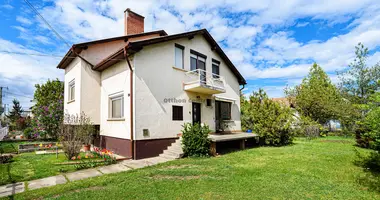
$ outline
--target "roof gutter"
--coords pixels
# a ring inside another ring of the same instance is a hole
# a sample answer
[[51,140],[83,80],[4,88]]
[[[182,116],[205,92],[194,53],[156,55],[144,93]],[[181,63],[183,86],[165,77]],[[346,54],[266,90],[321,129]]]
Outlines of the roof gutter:
[[126,59],[128,66],[130,70],[130,129],[131,147],[131,151],[130,149],[131,155],[131,159],[136,158],[135,151],[134,152],[135,146],[135,142],[133,136],[134,125],[133,122],[133,70],[131,64],[129,60],[128,54],[126,48],[126,47],[123,48],[124,54],[124,58]]

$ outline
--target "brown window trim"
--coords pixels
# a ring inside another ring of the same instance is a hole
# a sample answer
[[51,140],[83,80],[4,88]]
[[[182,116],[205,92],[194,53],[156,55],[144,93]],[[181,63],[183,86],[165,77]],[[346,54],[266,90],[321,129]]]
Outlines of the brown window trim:
[[198,52],[191,49],[190,48],[190,53],[196,55],[205,59],[207,59],[207,56],[203,54]]
[[216,60],[217,59],[212,58],[212,62],[216,62],[214,63],[220,64],[220,61]]
[[175,43],[175,47],[177,47],[183,50],[185,49],[185,47],[179,44]]

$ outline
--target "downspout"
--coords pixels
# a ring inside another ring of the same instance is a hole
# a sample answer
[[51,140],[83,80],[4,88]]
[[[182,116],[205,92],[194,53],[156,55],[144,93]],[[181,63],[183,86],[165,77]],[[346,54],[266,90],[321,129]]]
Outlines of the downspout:
[[245,88],[245,84],[243,84],[243,86],[240,90],[240,92]]
[[134,150],[134,149],[135,143],[134,145],[133,130],[134,125],[133,122],[133,70],[129,60],[127,50],[126,52],[126,47],[124,47],[124,56],[127,62],[128,66],[130,70],[130,129],[131,147],[131,155],[132,159],[135,159]]

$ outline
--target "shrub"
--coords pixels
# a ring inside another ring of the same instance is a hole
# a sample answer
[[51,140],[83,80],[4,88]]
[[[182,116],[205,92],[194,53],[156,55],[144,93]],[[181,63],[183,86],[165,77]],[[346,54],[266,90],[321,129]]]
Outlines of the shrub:
[[184,154],[185,156],[196,157],[208,156],[209,155],[210,147],[210,141],[208,138],[208,134],[211,132],[208,126],[206,125],[203,126],[198,123],[197,123],[193,125],[191,123],[187,123],[183,125],[182,136],[182,141]]
[[23,135],[25,139],[31,139],[32,137],[33,132],[33,128],[29,127],[25,129],[24,128]]
[[251,129],[250,130],[259,135],[261,144],[278,146],[282,145],[286,145],[292,143],[294,133],[292,130],[292,122],[294,121],[293,114],[292,110],[288,107],[280,104],[269,99],[264,91],[260,89],[259,92],[255,92],[250,96],[248,101],[244,99],[241,105],[241,112],[242,129],[245,130]]
[[70,159],[79,155],[81,149],[83,144],[89,144],[93,135],[95,130],[93,125],[89,117],[88,117],[83,113],[80,115],[75,115],[65,114],[64,121],[61,125],[61,130],[59,134],[59,139],[61,142],[67,159]]
[[320,136],[322,127],[320,124],[312,120],[311,118],[303,116],[301,116],[297,118],[293,124],[293,129],[294,135],[302,137],[306,137],[306,139],[310,139],[308,140],[314,139]]

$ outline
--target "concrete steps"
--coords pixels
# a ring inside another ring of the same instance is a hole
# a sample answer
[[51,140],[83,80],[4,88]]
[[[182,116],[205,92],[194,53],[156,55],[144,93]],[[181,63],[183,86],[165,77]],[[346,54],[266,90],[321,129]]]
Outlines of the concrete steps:
[[167,159],[177,159],[181,158],[184,154],[182,148],[182,138],[179,138],[170,146],[161,154],[158,156]]

